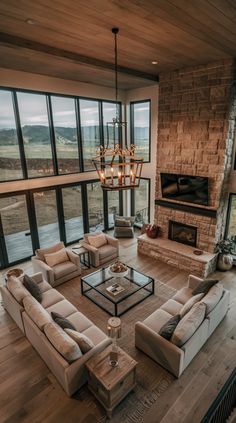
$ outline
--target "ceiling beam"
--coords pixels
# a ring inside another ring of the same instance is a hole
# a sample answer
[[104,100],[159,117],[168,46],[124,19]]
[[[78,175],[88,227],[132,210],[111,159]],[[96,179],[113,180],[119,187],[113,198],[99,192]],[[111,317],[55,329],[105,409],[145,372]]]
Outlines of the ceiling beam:
[[[11,46],[16,46],[21,48],[28,49],[39,52],[44,53],[69,60],[73,61],[74,63],[83,64],[100,68],[112,70],[116,70],[114,64],[98,59],[79,54],[74,52],[61,49],[37,42],[6,33],[0,32],[0,44]],[[118,65],[118,72],[130,75],[136,77],[157,82],[159,81],[158,75],[155,75],[145,72],[123,66]]]

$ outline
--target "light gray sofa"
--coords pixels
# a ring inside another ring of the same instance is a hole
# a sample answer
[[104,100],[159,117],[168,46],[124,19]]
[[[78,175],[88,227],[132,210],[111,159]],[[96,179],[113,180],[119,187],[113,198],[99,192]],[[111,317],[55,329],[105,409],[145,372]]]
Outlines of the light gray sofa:
[[[41,249],[36,250],[36,255],[31,258],[33,268],[34,272],[41,272],[43,275],[45,280],[52,286],[57,286],[63,283],[76,277],[81,275],[80,257],[65,247],[63,242],[60,242],[55,245],[51,247],[47,248]],[[47,254],[51,254],[56,253],[64,248],[67,254],[68,260],[62,263],[57,264],[51,268],[46,262],[44,256]]]
[[[161,336],[159,332],[163,325],[173,316],[179,313],[184,304],[192,297],[192,290],[203,280],[190,274],[188,282],[188,286],[183,288],[179,291],[169,300],[142,322],[135,323],[135,344],[137,348],[141,350],[158,363],[171,372],[174,376],[179,377],[195,356],[222,320],[228,311],[230,294],[228,290],[223,289],[222,295],[219,301],[210,313],[206,315],[204,319],[200,325],[190,338],[180,347]],[[204,302],[204,298],[200,301]]]
[[43,295],[43,299],[41,304],[37,303],[37,307],[42,307],[44,315],[46,312],[46,321],[43,315],[43,322],[52,322],[55,325],[50,315],[51,311],[57,312],[68,319],[75,326],[77,331],[81,332],[92,340],[94,344],[93,348],[79,358],[72,362],[68,362],[54,347],[47,337],[43,325],[35,323],[42,319],[40,317],[36,320],[36,315],[34,312],[30,313],[29,308],[25,309],[24,305],[26,296],[32,296],[29,292],[21,294],[21,298],[17,301],[7,287],[8,286],[1,287],[1,291],[3,300],[4,307],[15,321],[26,337],[42,358],[55,376],[63,388],[69,396],[73,395],[87,380],[87,371],[85,365],[86,361],[91,357],[104,349],[111,343],[111,339],[107,337],[104,333],[79,311],[61,294],[50,286],[43,278],[42,273],[39,273],[32,276],[33,280],[38,284]]
[[107,242],[103,245],[101,247],[97,248],[93,246],[89,243],[88,237],[96,237],[96,236],[101,234],[103,232],[99,231],[101,232],[89,233],[84,234],[84,239],[81,240],[80,243],[83,247],[89,251],[90,257],[91,262],[92,266],[97,267],[118,257],[119,255],[119,241],[116,239],[106,234],[104,234]]

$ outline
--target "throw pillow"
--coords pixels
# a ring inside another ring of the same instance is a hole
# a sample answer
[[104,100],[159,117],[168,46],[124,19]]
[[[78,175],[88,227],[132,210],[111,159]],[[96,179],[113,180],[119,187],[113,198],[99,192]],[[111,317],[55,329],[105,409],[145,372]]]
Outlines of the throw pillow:
[[38,285],[32,278],[25,274],[23,280],[23,284],[24,286],[38,302],[41,303],[42,301],[42,294],[40,289]]
[[76,330],[75,326],[66,318],[61,315],[58,313],[52,311],[51,314],[51,315],[53,319],[62,329],[69,328],[75,330]]
[[69,362],[75,361],[76,360],[82,356],[81,350],[80,349],[77,343],[69,336],[57,325],[53,322],[47,324],[44,328],[44,332],[48,339],[57,351]]
[[206,308],[205,304],[197,302],[191,309],[180,321],[175,330],[171,338],[171,342],[179,347],[180,347],[186,343],[196,331],[203,321],[205,317],[206,312]]
[[25,310],[28,315],[39,328],[41,330],[43,330],[44,326],[48,323],[52,321],[50,316],[49,314],[36,299],[29,295],[30,296],[26,296],[23,300],[23,303]]
[[206,315],[207,315],[213,310],[220,300],[222,296],[223,291],[223,287],[222,284],[218,283],[212,287],[204,297],[201,302],[205,304],[206,306]]
[[75,330],[67,329],[66,327],[65,331],[78,345],[83,354],[84,353],[85,353],[92,349],[95,346],[91,339],[82,333]]
[[50,254],[45,254],[45,260],[48,265],[48,266],[52,267],[58,264],[68,261],[68,257],[67,253],[65,249],[62,249],[58,251]]
[[165,339],[170,340],[173,333],[180,320],[180,316],[179,314],[174,316],[170,319],[163,325],[159,331],[159,335],[160,335],[165,338]]
[[28,290],[24,287],[18,278],[12,276],[7,279],[7,283],[6,284],[7,288],[16,300],[16,301],[22,305],[23,301],[23,300],[26,296],[30,296],[30,294]]
[[188,313],[195,303],[199,302],[204,296],[204,293],[200,293],[200,294],[195,295],[190,298],[184,305],[181,309],[180,311],[180,315],[181,319],[185,316],[184,315]]
[[105,234],[101,233],[102,234],[93,235],[89,236],[88,234],[88,241],[90,245],[96,248],[99,248],[106,244],[107,244],[107,240]]
[[219,280],[211,279],[206,279],[199,283],[197,287],[192,291],[192,295],[196,295],[200,293],[202,293],[207,294],[207,293],[213,285],[214,286],[217,282],[218,284]]

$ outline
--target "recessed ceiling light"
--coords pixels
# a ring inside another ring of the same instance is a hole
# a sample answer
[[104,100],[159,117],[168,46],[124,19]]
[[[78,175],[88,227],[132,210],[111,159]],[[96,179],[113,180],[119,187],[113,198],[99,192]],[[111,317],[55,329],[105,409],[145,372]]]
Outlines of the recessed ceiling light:
[[158,61],[153,61],[151,62],[153,65],[157,65],[158,63]]
[[28,20],[27,18],[25,22],[30,25],[39,25],[39,22],[37,20],[31,19],[29,18]]

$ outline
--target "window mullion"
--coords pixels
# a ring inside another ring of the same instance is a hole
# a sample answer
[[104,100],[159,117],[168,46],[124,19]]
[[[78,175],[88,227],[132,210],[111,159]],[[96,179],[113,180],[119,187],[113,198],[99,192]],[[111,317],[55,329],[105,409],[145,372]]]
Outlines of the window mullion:
[[27,164],[24,147],[24,143],[23,136],[20,119],[19,109],[17,97],[15,90],[14,92],[13,90],[12,95],[13,104],[15,119],[16,125],[16,129],[20,154],[21,165],[22,169],[23,177],[24,179],[28,179],[28,175]]

